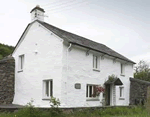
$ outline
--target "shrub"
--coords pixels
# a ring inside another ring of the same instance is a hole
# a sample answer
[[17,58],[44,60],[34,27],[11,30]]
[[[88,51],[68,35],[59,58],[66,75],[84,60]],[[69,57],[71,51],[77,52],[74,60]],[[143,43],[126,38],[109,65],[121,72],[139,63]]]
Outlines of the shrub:
[[60,102],[59,99],[54,98],[56,97],[51,97],[50,100],[50,105],[51,107],[50,112],[51,116],[60,116],[61,115],[62,117],[61,113],[62,115],[62,110],[59,108],[58,107],[60,106]]

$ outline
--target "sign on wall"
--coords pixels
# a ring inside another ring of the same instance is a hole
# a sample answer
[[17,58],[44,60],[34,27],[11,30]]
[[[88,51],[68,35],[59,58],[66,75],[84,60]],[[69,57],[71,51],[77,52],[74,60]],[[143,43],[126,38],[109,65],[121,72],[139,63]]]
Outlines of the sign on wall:
[[75,85],[75,89],[81,89],[81,84],[80,83],[76,83]]

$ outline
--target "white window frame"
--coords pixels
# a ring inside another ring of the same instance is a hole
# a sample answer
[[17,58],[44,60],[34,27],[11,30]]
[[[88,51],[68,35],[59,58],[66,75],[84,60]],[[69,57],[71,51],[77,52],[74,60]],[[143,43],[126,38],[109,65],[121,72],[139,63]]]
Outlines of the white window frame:
[[[94,91],[93,90],[94,86],[99,86],[95,84],[87,84],[86,87],[86,99],[98,99],[98,96],[94,97],[92,97],[92,95]],[[92,87],[92,91],[90,95],[90,87]]]
[[120,66],[120,71],[122,76],[126,75],[125,74],[125,64],[121,63]]
[[19,54],[18,61],[19,59],[18,65],[18,69],[19,71],[23,71],[24,65],[24,58],[25,58],[24,54],[20,55]]
[[[49,98],[53,97],[53,80],[51,79],[45,79],[47,80],[43,80],[43,99],[51,99]],[[48,87],[46,86],[47,84],[45,83],[48,83]],[[48,88],[48,89],[47,90],[47,88]]]
[[93,70],[99,71],[100,69],[100,57],[97,55],[93,55]]
[[119,99],[124,99],[124,86],[120,86],[119,89]]

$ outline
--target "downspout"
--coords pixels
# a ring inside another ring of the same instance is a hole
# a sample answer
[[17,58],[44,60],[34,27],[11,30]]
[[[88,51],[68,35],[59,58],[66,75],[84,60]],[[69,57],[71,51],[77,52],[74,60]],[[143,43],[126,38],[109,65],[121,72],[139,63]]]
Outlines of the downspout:
[[67,74],[68,72],[68,54],[70,47],[71,49],[72,44],[70,43],[69,47],[67,49]]
[[69,51],[70,47],[71,49],[72,44],[70,43],[69,47],[67,49],[67,53],[66,66],[66,74],[67,72],[66,79],[66,83],[65,81],[66,89],[66,104],[67,106],[68,99],[67,94],[68,90],[67,89],[67,85],[68,73],[68,65],[69,59],[68,60]]

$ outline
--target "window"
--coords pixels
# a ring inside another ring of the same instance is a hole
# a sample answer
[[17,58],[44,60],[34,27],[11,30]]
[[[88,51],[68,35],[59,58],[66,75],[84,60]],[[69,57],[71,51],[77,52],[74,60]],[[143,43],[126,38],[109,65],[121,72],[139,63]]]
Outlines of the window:
[[124,87],[119,87],[120,93],[120,98],[124,98]]
[[97,85],[87,85],[86,88],[86,97],[89,98],[95,98],[98,97],[94,95],[96,88]]
[[121,75],[125,75],[125,65],[121,63]]
[[49,99],[52,95],[53,97],[53,81],[51,80],[44,80],[43,83],[43,98],[48,98]]
[[93,69],[98,70],[99,68],[99,57],[94,55],[93,56]]
[[20,55],[19,58],[19,70],[23,70],[24,64],[24,55]]

